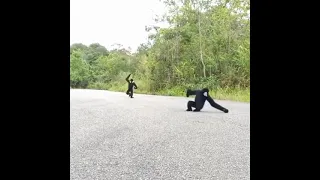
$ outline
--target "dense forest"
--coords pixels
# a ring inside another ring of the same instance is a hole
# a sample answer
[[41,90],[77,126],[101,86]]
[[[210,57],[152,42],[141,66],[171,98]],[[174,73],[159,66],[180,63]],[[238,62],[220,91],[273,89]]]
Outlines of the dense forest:
[[155,23],[160,22],[166,22],[170,25],[167,29],[156,26],[146,26],[145,30],[149,33],[148,42],[142,43],[134,54],[119,45],[116,49],[109,50],[98,43],[94,43],[88,46],[78,43],[71,45],[70,50],[70,87],[77,88],[98,89],[120,91],[125,92],[127,87],[126,77],[130,72],[139,88],[134,92],[141,93],[168,95],[185,95],[185,88],[197,88],[210,87],[213,98],[245,101],[250,102],[250,0],[164,0],[168,11],[164,14],[154,19]]

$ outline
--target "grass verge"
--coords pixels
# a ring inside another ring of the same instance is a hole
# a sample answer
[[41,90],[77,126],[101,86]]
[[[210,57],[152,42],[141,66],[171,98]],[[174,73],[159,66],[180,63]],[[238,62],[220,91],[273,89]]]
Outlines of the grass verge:
[[[250,90],[249,88],[245,89],[236,88],[230,89],[232,88],[210,88],[211,90],[210,94],[214,99],[223,100],[229,100],[243,102],[250,102]],[[135,90],[135,93],[140,94],[160,95],[169,96],[185,96],[185,94],[186,88],[177,86],[172,88],[167,89],[156,92],[151,92],[148,85],[145,83],[141,81],[137,81],[138,89]],[[127,88],[128,87],[126,83],[120,82],[115,82],[111,84],[104,84],[98,83],[92,84],[87,88],[90,89],[97,89],[114,91],[121,92],[126,92]]]

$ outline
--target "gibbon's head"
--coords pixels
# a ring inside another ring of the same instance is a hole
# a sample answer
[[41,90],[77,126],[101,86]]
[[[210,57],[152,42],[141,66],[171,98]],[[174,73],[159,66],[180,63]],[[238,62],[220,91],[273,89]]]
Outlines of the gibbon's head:
[[203,90],[201,91],[205,92],[209,92],[209,89],[207,88],[203,88]]

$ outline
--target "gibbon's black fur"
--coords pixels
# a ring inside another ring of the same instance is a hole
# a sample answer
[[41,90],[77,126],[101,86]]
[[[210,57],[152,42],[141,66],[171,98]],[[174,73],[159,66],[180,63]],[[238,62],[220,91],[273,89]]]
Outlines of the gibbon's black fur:
[[131,78],[129,82],[129,77],[132,75],[130,74],[129,74],[126,79],[126,80],[128,83],[128,90],[126,92],[127,95],[129,95],[129,97],[133,98],[133,88],[137,89],[138,88],[133,79],[132,80]]
[[210,104],[211,106],[217,109],[226,113],[228,113],[228,109],[225,108],[216,103],[210,96],[209,94],[209,90],[208,88],[204,88],[201,90],[192,90],[188,89],[186,93],[187,98],[188,97],[191,95],[195,95],[195,101],[188,101],[187,106],[187,110],[185,111],[192,111],[192,107],[195,108],[193,111],[196,112],[200,111],[204,106],[206,99]]

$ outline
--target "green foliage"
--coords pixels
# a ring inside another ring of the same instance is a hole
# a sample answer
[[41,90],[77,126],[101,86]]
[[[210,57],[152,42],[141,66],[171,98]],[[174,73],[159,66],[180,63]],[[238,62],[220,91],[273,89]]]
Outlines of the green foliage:
[[75,51],[73,51],[70,58],[70,83],[71,87],[80,88],[86,88],[90,81],[92,76],[92,72],[89,65],[83,58],[84,54],[81,51],[77,50]]
[[146,27],[146,31],[150,32],[149,42],[141,45],[135,54],[131,54],[125,49],[117,49],[109,51],[104,47],[97,43],[86,46],[80,43],[74,44],[70,47],[70,83],[72,88],[83,88],[106,89],[120,91],[125,91],[127,87],[125,80],[126,76],[131,73],[139,88],[135,92],[140,93],[144,93],[170,95],[179,95],[184,96],[184,92],[186,88],[200,88],[207,87],[211,89],[214,94],[215,98],[250,101],[250,21],[248,11],[251,3],[247,0],[230,0],[226,1],[198,0],[189,1],[175,0],[167,0],[163,2],[167,5],[169,12],[162,17],[170,23],[170,28]]

